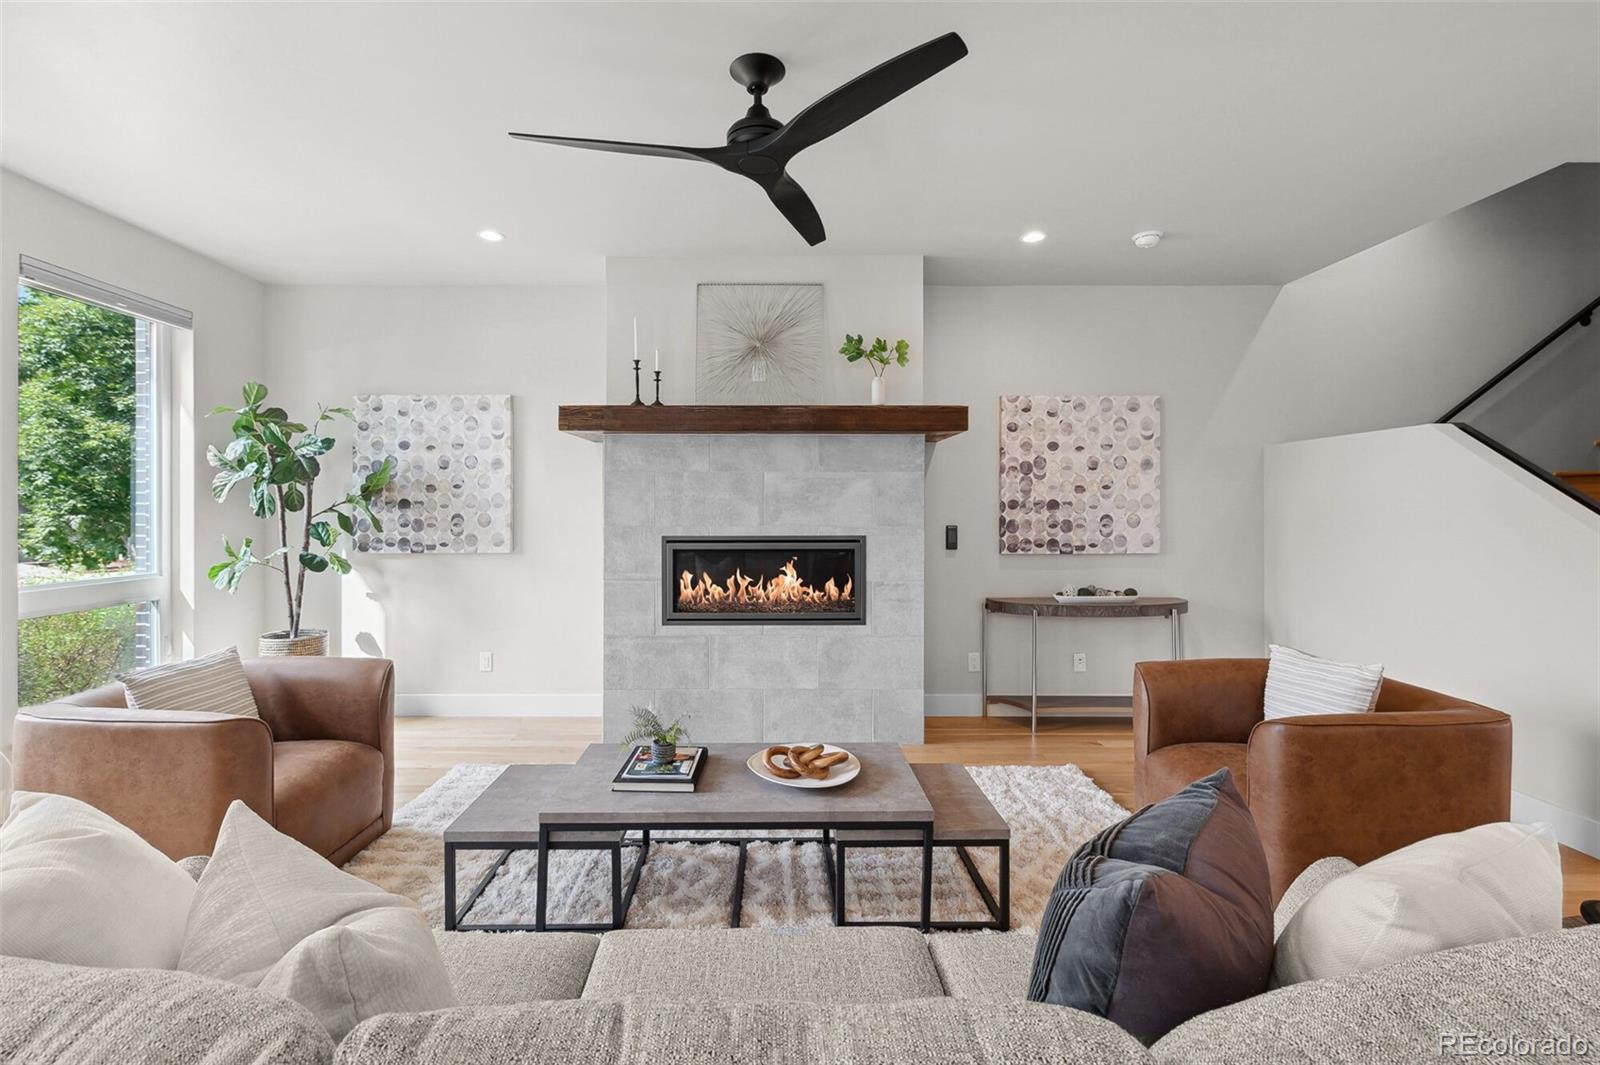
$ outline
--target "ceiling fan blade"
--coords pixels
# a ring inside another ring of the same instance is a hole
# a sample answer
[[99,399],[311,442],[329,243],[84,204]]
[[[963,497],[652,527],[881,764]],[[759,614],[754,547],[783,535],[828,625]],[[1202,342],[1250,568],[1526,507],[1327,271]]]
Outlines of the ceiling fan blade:
[[825,229],[816,207],[802,188],[784,172],[780,171],[773,175],[760,177],[756,179],[766,191],[771,200],[800,235],[813,247],[826,239]]
[[577,148],[624,154],[692,160],[717,163],[719,157],[727,154],[726,147],[700,148],[628,142],[511,132],[509,136],[521,140]]
[[785,161],[801,150],[836,133],[968,55],[966,44],[956,32],[950,32],[883,63],[824,96],[802,111],[766,141],[752,146],[755,151]]

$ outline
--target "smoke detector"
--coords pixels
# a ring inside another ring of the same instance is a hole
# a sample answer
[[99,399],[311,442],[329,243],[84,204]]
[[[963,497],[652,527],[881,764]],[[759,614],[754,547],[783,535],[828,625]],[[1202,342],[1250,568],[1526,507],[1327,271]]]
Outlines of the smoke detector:
[[1147,230],[1134,234],[1131,238],[1136,247],[1147,250],[1156,247],[1165,235],[1161,230]]

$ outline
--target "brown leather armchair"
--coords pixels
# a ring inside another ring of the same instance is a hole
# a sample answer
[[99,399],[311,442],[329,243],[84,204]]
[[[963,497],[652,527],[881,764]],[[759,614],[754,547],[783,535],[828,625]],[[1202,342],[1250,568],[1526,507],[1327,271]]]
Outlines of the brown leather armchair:
[[174,859],[211,852],[226,808],[237,798],[279,829],[341,865],[391,826],[393,813],[393,665],[381,659],[307,657],[247,660],[243,664],[262,718],[207,713],[128,710],[122,685],[109,685],[19,712],[13,732],[15,788],[71,795],[107,812]]
[[1512,729],[1508,715],[1470,702],[1385,678],[1373,713],[1320,715],[1263,720],[1267,659],[1216,659],[1137,663],[1134,675],[1135,802],[1141,806],[1165,797],[1222,766],[1229,767],[1252,812],[1267,855],[1275,901],[1302,870],[1320,858],[1339,855],[1361,864],[1426,837],[1509,819]]

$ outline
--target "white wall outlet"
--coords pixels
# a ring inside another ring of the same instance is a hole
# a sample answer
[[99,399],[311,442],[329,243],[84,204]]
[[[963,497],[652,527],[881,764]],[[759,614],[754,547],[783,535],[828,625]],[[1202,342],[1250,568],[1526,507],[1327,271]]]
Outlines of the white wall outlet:
[[480,651],[478,655],[478,667],[480,672],[492,672],[494,668],[494,659],[493,652],[489,651]]
[[979,652],[969,652],[967,658],[967,666],[968,672],[982,672],[982,667],[981,656]]
[[1087,658],[1086,653],[1080,652],[1073,653],[1073,672],[1087,672]]

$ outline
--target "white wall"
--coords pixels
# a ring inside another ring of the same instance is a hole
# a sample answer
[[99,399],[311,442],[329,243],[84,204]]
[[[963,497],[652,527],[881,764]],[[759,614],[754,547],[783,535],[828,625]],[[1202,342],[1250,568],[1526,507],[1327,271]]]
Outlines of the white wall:
[[[1239,445],[1216,422],[1216,409],[1277,290],[1271,287],[1078,287],[929,287],[926,300],[929,356],[925,379],[927,402],[968,404],[970,431],[930,448],[927,494],[927,685],[930,713],[977,713],[980,675],[967,671],[967,654],[979,650],[980,604],[985,595],[1036,595],[1083,583],[1136,588],[1143,594],[1184,596],[1192,603],[1184,625],[1188,656],[1260,654],[1262,644],[1260,558],[1247,547],[1259,522],[1260,494],[1253,451],[1241,458]],[[1154,555],[1003,557],[997,552],[997,403],[1000,393],[1073,393],[1156,393],[1163,397],[1163,551]],[[1160,619],[1041,623],[1041,693],[1127,696],[1134,661],[1169,657],[1169,628]],[[1028,625],[1021,618],[991,620],[991,691],[1026,692]],[[959,525],[959,550],[944,550],[946,524]],[[1088,673],[1071,672],[1073,651],[1088,653]]]
[[871,373],[862,363],[849,364],[837,353],[845,333],[884,337],[890,344],[903,337],[910,343],[911,361],[907,368],[889,367],[886,378],[890,403],[922,403],[924,373],[923,264],[920,256],[848,256],[811,255],[782,257],[608,259],[606,298],[606,403],[628,403],[634,398],[632,367],[632,321],[637,315],[645,403],[653,400],[652,349],[661,347],[663,403],[693,404],[696,324],[696,286],[703,282],[821,282],[824,286],[824,320],[822,337],[823,404],[861,404],[869,402]]
[[[396,659],[400,712],[539,714],[598,714],[601,683],[601,446],[555,430],[558,404],[602,402],[604,294],[598,287],[377,288],[341,287],[271,287],[267,302],[268,385],[292,413],[311,411],[316,403],[347,403],[355,393],[509,393],[513,395],[514,551],[500,556],[355,556],[353,577],[309,576],[305,614],[308,624],[332,628],[334,654],[379,654]],[[327,492],[349,484],[351,427],[345,422],[333,430],[341,446],[325,460]],[[280,600],[269,595],[263,602],[262,628],[282,627]],[[478,651],[494,652],[494,672],[478,672]]]
[[[928,288],[926,401],[970,405],[971,430],[931,449],[928,496],[927,683],[931,713],[975,712],[980,676],[966,672],[966,654],[979,648],[980,600],[984,594],[1042,594],[1076,580],[1189,597],[1187,655],[1261,654],[1261,457],[1264,444],[1431,421],[1600,293],[1600,164],[1567,164],[1279,288],[1198,287]],[[1001,559],[994,549],[996,398],[1001,392],[1152,392],[1164,395],[1164,546],[1160,555]],[[1042,692],[1127,696],[1131,661],[1167,655],[1166,635],[1156,622],[1050,623],[1041,627]],[[1026,623],[1002,618],[992,622],[992,691],[1026,684]],[[961,549],[943,550],[943,525],[960,524]],[[1088,652],[1088,674],[1070,672],[1072,651]]]
[[[1600,290],[1600,165],[1569,165],[1276,290],[1268,288],[924,288],[919,256],[609,260],[607,288],[264,288],[226,268],[8,173],[4,177],[4,260],[25,252],[189,308],[196,314],[196,354],[186,411],[232,401],[243,378],[261,376],[292,406],[361,391],[509,391],[517,397],[518,552],[508,557],[366,560],[360,582],[314,582],[308,620],[330,620],[342,648],[397,656],[411,707],[443,705],[422,695],[458,696],[456,708],[528,712],[589,707],[600,688],[598,587],[600,582],[600,447],[553,430],[556,404],[631,400],[630,319],[638,314],[643,348],[662,346],[666,402],[692,402],[696,283],[704,281],[822,281],[826,402],[865,402],[870,374],[833,354],[846,330],[911,341],[913,364],[889,370],[890,401],[968,404],[971,430],[928,451],[927,688],[933,713],[975,711],[978,676],[965,671],[966,652],[976,650],[980,596],[1042,592],[1077,579],[1185,595],[1195,604],[1186,628],[1191,656],[1261,651],[1261,446],[1281,440],[1413,423],[1433,417]],[[1152,391],[1165,396],[1165,550],[1154,556],[1001,559],[993,549],[995,402],[1001,391]],[[278,625],[277,599],[256,582],[233,601],[206,586],[202,573],[222,535],[248,529],[244,508],[213,505],[201,479],[181,502],[194,529],[180,612],[195,645],[250,644],[258,630]],[[1043,681],[1047,690],[1125,695],[1131,661],[1166,654],[1165,632],[1153,621],[1048,626]],[[15,308],[5,310],[0,445],[14,454]],[[997,633],[996,687],[1022,682],[1022,632]],[[575,612],[557,629],[533,619],[532,599],[568,594]],[[216,422],[190,427],[183,454],[204,476],[203,442],[227,436]],[[14,655],[14,605],[3,597],[0,668]],[[0,560],[14,564],[14,522],[0,521]],[[1073,675],[1060,662],[1074,649],[1089,652],[1089,674]],[[961,526],[961,550],[943,551],[943,525]],[[477,650],[497,652],[495,673],[476,672]],[[0,490],[14,499],[14,467],[7,461]],[[462,624],[463,602],[485,612]]]
[[[211,588],[204,575],[225,533],[237,537],[255,523],[246,510],[215,506],[209,495],[210,471],[204,460],[206,444],[227,441],[227,422],[202,417],[213,405],[235,399],[242,381],[262,373],[264,286],[222,265],[5,170],[0,171],[0,263],[13,272],[22,253],[189,310],[194,320],[192,351],[175,361],[178,547],[174,601],[166,623],[175,627],[178,654],[205,652],[235,643],[252,649],[260,615],[259,589],[249,588],[232,598]],[[0,587],[16,587],[15,500],[17,333],[15,299],[0,299],[0,474]],[[0,594],[0,744],[8,744],[15,694],[15,596]]]
[[1265,607],[1268,638],[1346,661],[1383,662],[1388,675],[1503,710],[1513,717],[1513,817],[1553,821],[1564,843],[1600,855],[1600,516],[1567,499],[1450,426],[1423,426],[1286,444],[1267,449],[1265,476]]
[[1600,294],[1600,163],[1567,164],[1285,285],[1228,390],[1223,411],[1243,434],[1270,443],[1431,422]]

